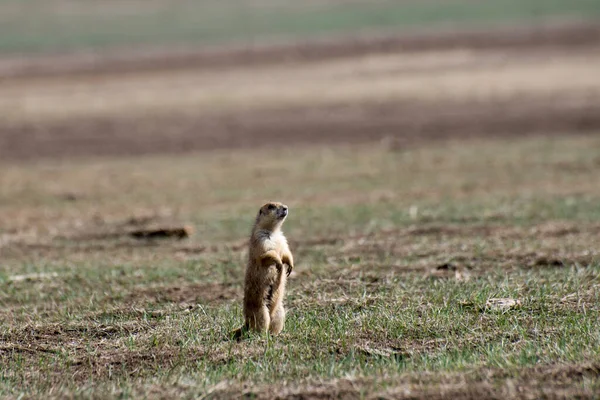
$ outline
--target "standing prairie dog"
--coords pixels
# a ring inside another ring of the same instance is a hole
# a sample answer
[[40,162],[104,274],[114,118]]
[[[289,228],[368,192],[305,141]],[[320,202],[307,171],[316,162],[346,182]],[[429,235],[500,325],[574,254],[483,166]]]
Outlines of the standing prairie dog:
[[263,333],[279,334],[284,327],[285,317],[285,310],[283,306],[283,300],[287,279],[294,266],[293,257],[289,249],[287,241],[281,229],[282,225],[288,214],[288,207],[282,203],[270,202],[261,207],[256,218],[251,234],[249,246],[249,258],[246,270],[243,307],[245,322],[244,326],[234,332],[234,337],[239,338],[244,331],[249,329]]

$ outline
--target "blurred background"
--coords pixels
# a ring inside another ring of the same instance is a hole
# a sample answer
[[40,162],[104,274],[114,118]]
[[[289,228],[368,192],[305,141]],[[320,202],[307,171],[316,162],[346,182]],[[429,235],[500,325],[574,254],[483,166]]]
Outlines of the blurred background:
[[165,153],[299,144],[350,143],[382,140],[393,149],[418,141],[443,138],[540,133],[590,132],[600,125],[598,94],[600,87],[600,3],[596,0],[447,0],[443,1],[383,0],[292,0],[184,1],[0,0],[0,160]]

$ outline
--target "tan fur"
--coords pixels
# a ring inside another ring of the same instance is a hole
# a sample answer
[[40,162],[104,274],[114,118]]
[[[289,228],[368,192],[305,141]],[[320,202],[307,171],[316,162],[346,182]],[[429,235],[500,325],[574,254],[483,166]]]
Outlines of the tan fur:
[[244,331],[249,329],[263,333],[279,334],[282,330],[285,322],[285,311],[283,303],[287,278],[294,267],[293,257],[289,249],[287,241],[281,230],[282,225],[287,215],[287,206],[277,202],[271,202],[262,206],[257,216],[253,227],[249,245],[249,256],[245,278],[244,301],[243,305],[245,322],[244,326],[233,333],[238,339]]

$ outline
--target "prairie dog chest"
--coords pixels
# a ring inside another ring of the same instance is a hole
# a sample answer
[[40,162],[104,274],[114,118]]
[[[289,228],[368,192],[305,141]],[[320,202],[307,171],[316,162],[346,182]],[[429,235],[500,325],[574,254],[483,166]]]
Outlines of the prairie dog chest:
[[287,247],[287,241],[285,237],[281,231],[278,231],[265,236],[262,241],[264,251],[274,250],[280,253],[284,251]]

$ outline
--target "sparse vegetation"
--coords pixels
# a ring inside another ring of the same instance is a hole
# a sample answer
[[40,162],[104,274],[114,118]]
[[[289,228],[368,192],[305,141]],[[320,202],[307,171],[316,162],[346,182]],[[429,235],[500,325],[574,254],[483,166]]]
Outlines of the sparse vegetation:
[[[218,64],[204,65],[205,58],[161,60],[91,61],[85,56],[7,60],[0,70],[0,398],[176,398],[446,398],[597,398],[600,391],[600,152],[598,27],[589,22],[566,27],[481,33],[437,41],[433,34],[403,42],[339,41],[304,58],[285,46],[271,53],[224,52]],[[270,0],[246,2],[244,11],[222,2],[140,2],[0,1],[0,52],[34,52],[149,43],[159,45],[229,41],[252,35],[272,37],[447,22],[484,23],[556,15],[595,17],[598,1],[429,1],[280,2],[266,14]],[[227,338],[240,325],[246,242],[257,207],[268,200],[284,201],[291,209],[285,228],[297,264],[288,284],[286,329],[279,337],[252,337],[239,343]]]
[[246,1],[228,2],[205,0],[102,2],[84,2],[77,0],[0,0],[0,53],[7,53],[69,51],[137,46],[163,46],[209,44],[315,36],[335,33],[340,34],[362,30],[401,29],[413,29],[425,26],[477,26],[519,21],[539,21],[566,16],[572,18],[599,18],[600,6],[596,0],[504,0],[500,2],[488,0],[474,2],[466,0],[427,1],[405,0],[400,2],[387,0],[329,1]]
[[[2,394],[161,395],[232,395],[242,393],[264,396],[300,391],[399,394],[401,384],[417,396],[439,390],[465,397],[522,390],[535,396],[563,391],[590,397],[599,389],[600,335],[599,323],[600,265],[596,245],[600,224],[597,139],[576,137],[569,139],[528,139],[511,143],[497,141],[419,148],[397,154],[374,146],[297,151],[294,158],[272,152],[268,163],[249,166],[253,158],[264,159],[258,149],[256,153],[143,159],[133,163],[116,160],[7,168],[1,174],[3,192],[2,303]],[[252,219],[253,199],[286,198],[292,208],[287,230],[298,259],[297,273],[292,276],[288,298],[289,318],[284,334],[273,339],[256,337],[242,343],[226,341],[227,334],[241,322],[244,241]],[[101,236],[133,225],[157,223],[162,220],[192,222],[199,232],[187,241],[153,241]],[[503,311],[485,306],[488,299],[517,298],[521,304]],[[283,187],[269,184],[282,176],[294,185]],[[76,200],[59,195],[74,188],[78,189]]]

